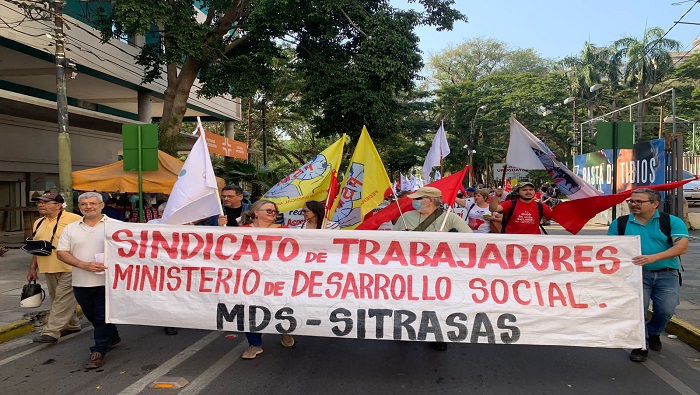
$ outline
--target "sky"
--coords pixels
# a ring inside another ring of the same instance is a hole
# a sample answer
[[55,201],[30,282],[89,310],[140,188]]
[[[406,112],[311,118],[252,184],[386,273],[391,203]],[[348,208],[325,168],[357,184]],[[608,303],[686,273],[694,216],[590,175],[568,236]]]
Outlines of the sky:
[[[684,0],[456,0],[454,7],[468,17],[468,22],[458,22],[452,31],[437,32],[434,27],[419,28],[416,32],[420,38],[420,46],[426,64],[430,54],[438,53],[450,45],[454,46],[477,37],[492,38],[509,44],[512,49],[533,48],[542,58],[561,59],[566,56],[579,54],[587,40],[598,46],[607,46],[616,40],[625,36],[642,38],[645,28],[659,27],[666,31],[670,30],[667,37],[680,41],[683,49],[690,50],[693,39],[700,36],[700,25],[677,24],[674,28],[674,22],[679,20],[696,2]],[[700,4],[697,4],[681,21],[686,22],[700,23]],[[418,7],[414,4],[407,5],[406,0],[392,0],[392,5],[399,8]]]

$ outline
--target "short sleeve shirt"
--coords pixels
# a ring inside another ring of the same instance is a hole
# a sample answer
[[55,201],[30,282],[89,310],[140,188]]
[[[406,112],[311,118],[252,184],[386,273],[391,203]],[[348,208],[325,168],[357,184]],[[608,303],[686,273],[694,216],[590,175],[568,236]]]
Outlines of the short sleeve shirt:
[[[72,266],[66,264],[58,259],[56,251],[52,249],[52,253],[48,256],[37,256],[38,269],[40,273],[51,273],[72,272]],[[33,228],[37,230],[34,239],[47,241],[51,240],[53,231],[57,218],[52,220],[46,219],[42,222],[43,217],[35,221]],[[63,210],[55,233],[52,244],[57,246],[64,228],[71,223],[81,220],[81,216]],[[40,221],[41,225],[37,228]]]
[[[517,201],[515,208],[507,222],[505,234],[541,234],[539,226],[540,222],[540,218],[537,204],[534,200],[527,203],[521,201]],[[508,200],[500,204],[503,209],[503,216],[507,216],[512,204],[515,200]],[[543,204],[543,216],[548,219],[551,219],[552,212],[550,207]]]
[[[641,246],[642,254],[646,255],[655,254],[666,250],[672,247],[668,242],[667,236],[661,230],[658,210],[656,211],[650,220],[644,225],[634,219],[634,214],[630,214],[629,219],[625,228],[625,235],[639,235],[641,240]],[[674,239],[679,237],[688,238],[689,234],[685,224],[682,219],[670,214],[671,238]],[[679,269],[679,262],[678,257],[673,257],[667,259],[661,260],[641,266],[643,270],[657,270],[666,268]],[[617,223],[618,219],[615,219],[610,225],[608,231],[608,235],[618,235],[618,227]]]
[[[66,226],[61,236],[57,249],[59,251],[68,251],[76,258],[82,261],[89,262],[94,262],[96,253],[104,253],[105,235],[105,222],[118,222],[104,215],[98,223],[91,227],[84,223],[84,219],[72,223]],[[73,281],[73,286],[80,287],[90,287],[105,286],[105,276],[104,271],[100,274],[73,267],[72,274]]]

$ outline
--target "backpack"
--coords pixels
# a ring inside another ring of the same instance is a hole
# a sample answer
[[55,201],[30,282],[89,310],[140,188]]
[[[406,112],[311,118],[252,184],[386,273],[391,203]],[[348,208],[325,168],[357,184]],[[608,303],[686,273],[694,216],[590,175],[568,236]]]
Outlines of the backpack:
[[[667,213],[659,211],[659,221],[660,229],[665,236],[666,234],[668,244],[673,245],[671,234],[670,215]],[[629,219],[629,215],[626,215],[618,217],[617,222],[618,235],[625,235],[626,226]]]
[[[506,234],[506,227],[513,213],[514,213],[515,207],[519,199],[517,198],[513,200],[508,213],[503,215],[501,233]],[[539,223],[543,217],[543,204],[538,201],[534,202],[537,204],[539,217],[538,221]],[[539,225],[541,230],[544,234],[548,234],[540,222]]]
[[[659,211],[659,227],[663,234],[667,236],[667,243],[672,246],[673,244],[671,233],[670,216],[668,213]],[[617,221],[617,225],[618,235],[625,235],[626,226],[629,219],[629,215],[627,215],[618,217]],[[682,283],[681,270],[684,271],[680,255],[678,256],[680,268],[682,269],[678,271],[679,277],[679,282],[682,287]]]

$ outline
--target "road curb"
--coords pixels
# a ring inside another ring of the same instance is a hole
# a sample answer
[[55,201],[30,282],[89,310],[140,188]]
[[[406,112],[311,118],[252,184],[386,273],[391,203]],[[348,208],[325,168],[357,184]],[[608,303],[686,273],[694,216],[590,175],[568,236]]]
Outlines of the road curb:
[[33,321],[24,319],[9,324],[3,325],[0,329],[0,344],[14,339],[32,332],[34,329]]
[[681,340],[700,352],[700,329],[685,321],[675,317],[666,325],[666,332],[677,336]]
[[[1,326],[0,327],[0,344],[17,338],[25,335],[34,331],[34,324],[32,320],[27,319],[23,319]],[[78,305],[76,309],[77,314],[79,319],[83,317],[84,314],[80,305]]]

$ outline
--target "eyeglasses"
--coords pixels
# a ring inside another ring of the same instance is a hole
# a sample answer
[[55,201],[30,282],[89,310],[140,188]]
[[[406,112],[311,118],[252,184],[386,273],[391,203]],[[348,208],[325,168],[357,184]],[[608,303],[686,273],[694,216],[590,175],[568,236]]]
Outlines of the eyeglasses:
[[83,203],[79,203],[79,206],[82,207],[93,206],[97,206],[103,203],[97,202],[98,203],[90,202],[85,202]]
[[225,199],[230,199],[235,198],[239,196],[243,197],[242,196],[244,195],[222,195],[222,198]]
[[428,198],[426,197],[418,197],[413,200],[421,200],[425,198]]
[[263,212],[263,211],[266,212],[268,214],[278,214],[279,212],[278,210],[270,209],[261,209],[256,211]]
[[629,199],[625,201],[629,204],[631,204],[640,205],[647,202],[650,202],[650,200],[635,200]]

